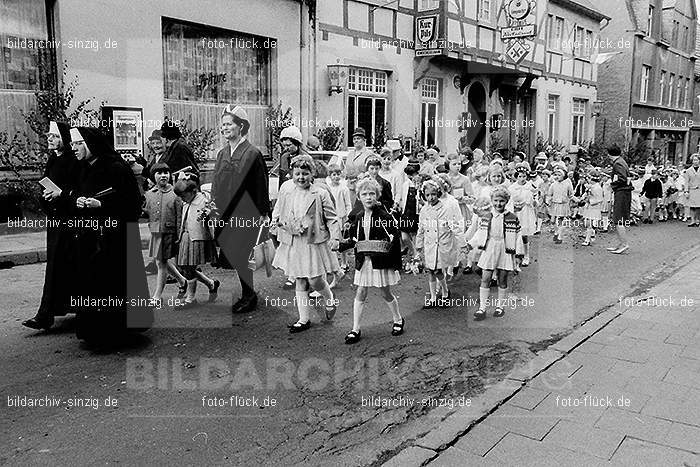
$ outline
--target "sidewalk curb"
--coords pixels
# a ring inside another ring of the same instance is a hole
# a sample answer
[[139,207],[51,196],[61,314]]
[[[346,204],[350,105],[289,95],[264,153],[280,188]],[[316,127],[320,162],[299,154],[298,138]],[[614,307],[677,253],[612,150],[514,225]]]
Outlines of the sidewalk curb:
[[581,324],[568,335],[548,348],[540,352],[525,365],[512,371],[498,384],[472,400],[471,407],[462,408],[446,418],[440,425],[388,460],[384,465],[419,466],[425,465],[443,451],[454,444],[475,425],[479,423],[518,393],[531,380],[567,356],[571,352],[624,313],[622,309],[616,309],[614,305],[610,305],[601,312]]
[[[46,248],[44,245],[43,247],[31,248],[20,250],[0,252],[0,269],[7,269],[16,266],[33,264],[37,263],[46,262]],[[146,250],[148,249],[150,238],[141,237],[141,249]]]
[[525,365],[512,371],[498,384],[477,397],[471,399],[471,406],[462,408],[446,418],[438,427],[432,430],[383,464],[388,466],[417,467],[425,465],[443,451],[454,444],[475,425],[479,423],[518,393],[528,382],[567,356],[570,352],[583,343],[623,313],[613,309],[615,305],[610,305],[602,312],[584,322],[566,337],[539,353]]
[[[460,409],[444,419],[442,423],[391,458],[383,465],[424,466],[446,449],[454,445],[461,437],[514,396],[530,381],[559,361],[567,357],[571,352],[624,313],[625,309],[613,303],[601,309],[597,314],[577,325],[572,332],[539,353],[525,365],[512,371],[498,384],[472,400],[472,406]],[[665,281],[696,260],[700,252],[700,244],[688,251],[678,259],[666,277],[657,283]],[[639,289],[634,289],[629,297],[635,296]]]

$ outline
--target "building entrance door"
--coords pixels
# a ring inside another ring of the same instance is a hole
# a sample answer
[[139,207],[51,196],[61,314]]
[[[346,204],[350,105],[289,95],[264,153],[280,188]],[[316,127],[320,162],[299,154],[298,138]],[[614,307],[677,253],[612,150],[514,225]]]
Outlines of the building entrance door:
[[476,81],[470,85],[467,97],[467,120],[469,123],[467,129],[467,139],[468,143],[472,149],[478,148],[486,151],[486,139],[487,131],[485,123],[487,115],[486,112],[486,92],[483,86],[480,82]]

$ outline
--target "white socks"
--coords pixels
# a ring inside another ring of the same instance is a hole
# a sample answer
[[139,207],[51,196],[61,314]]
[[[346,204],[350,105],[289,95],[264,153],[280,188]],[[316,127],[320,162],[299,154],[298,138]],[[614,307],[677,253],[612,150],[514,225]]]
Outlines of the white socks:
[[309,302],[310,298],[309,296],[308,291],[296,291],[295,293],[297,305],[299,316],[299,323],[305,323],[309,321]]
[[501,288],[499,286],[498,291],[498,298],[497,305],[495,305],[499,308],[504,308],[504,306],[506,302],[507,289]]
[[[353,302],[353,331],[358,332],[360,331],[360,321],[364,306],[364,302],[355,299]],[[396,306],[398,313],[398,303]],[[393,314],[393,309],[392,312]]]
[[400,323],[402,318],[399,312],[399,306],[398,301],[395,296],[394,299],[390,302],[386,302],[387,305],[392,314],[393,320],[396,323]]
[[437,288],[437,280],[430,276],[429,281],[430,293],[431,301],[435,301],[436,300]]
[[488,300],[490,292],[490,288],[486,288],[480,287],[479,290],[480,301],[479,310],[484,311],[486,310]]

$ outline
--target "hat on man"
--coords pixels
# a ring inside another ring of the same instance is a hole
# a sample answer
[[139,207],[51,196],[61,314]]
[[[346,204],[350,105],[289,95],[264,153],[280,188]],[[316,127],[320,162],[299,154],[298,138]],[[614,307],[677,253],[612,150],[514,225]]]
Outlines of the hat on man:
[[536,160],[547,160],[547,157],[545,153],[543,152],[539,152],[535,157]]
[[310,150],[317,150],[321,147],[321,143],[317,136],[313,135],[312,135],[308,137],[307,142],[307,148]]
[[174,122],[170,120],[166,120],[162,125],[160,130],[163,138],[170,140],[174,140],[179,139],[182,135],[179,126]]
[[153,131],[149,137],[148,140],[160,140],[162,136],[162,134],[160,130],[156,129],[157,130],[153,130]]
[[299,145],[303,144],[302,143],[302,136],[301,131],[294,125],[283,128],[280,135],[280,140],[285,139],[289,139],[295,142]]
[[403,149],[400,141],[396,139],[391,139],[386,141],[386,147],[387,147],[393,151],[399,150]]
[[361,127],[357,127],[354,131],[352,136],[355,137],[355,136],[359,136],[366,139],[366,135],[365,130]]

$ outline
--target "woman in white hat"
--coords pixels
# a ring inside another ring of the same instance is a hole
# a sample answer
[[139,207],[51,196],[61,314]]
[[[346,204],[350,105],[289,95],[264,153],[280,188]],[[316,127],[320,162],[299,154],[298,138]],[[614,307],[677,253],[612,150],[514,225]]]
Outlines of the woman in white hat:
[[250,123],[247,113],[242,107],[229,104],[224,108],[221,118],[221,133],[228,142],[217,154],[211,193],[216,209],[214,213],[218,217],[215,238],[220,249],[217,263],[219,267],[237,270],[242,290],[241,298],[232,305],[232,313],[246,313],[254,310],[257,305],[257,296],[254,289],[253,272],[248,266],[248,261],[264,219],[269,218],[270,208],[268,172],[263,156],[259,149],[247,140]]

